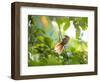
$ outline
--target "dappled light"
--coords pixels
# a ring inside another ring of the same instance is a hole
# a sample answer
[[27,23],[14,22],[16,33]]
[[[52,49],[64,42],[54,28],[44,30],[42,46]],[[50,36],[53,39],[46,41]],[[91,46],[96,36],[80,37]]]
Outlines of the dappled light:
[[28,18],[28,66],[39,66],[56,65],[65,65],[82,64],[87,64],[88,58],[88,39],[87,41],[88,33],[88,18],[86,17],[77,17],[53,16],[39,16],[29,15]]

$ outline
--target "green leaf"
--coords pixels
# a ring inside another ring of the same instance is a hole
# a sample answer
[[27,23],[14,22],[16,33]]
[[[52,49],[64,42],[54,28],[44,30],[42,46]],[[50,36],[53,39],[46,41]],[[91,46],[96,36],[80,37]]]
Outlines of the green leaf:
[[45,39],[41,36],[38,36],[37,39],[38,41],[43,42],[44,40]]
[[57,18],[57,20],[56,21],[60,29],[60,25],[62,24],[62,22],[61,18]]
[[88,18],[86,17],[77,17],[73,18],[73,23],[76,29],[78,27],[82,28],[82,30],[87,30],[88,26]]
[[44,37],[44,40],[45,44],[49,46],[50,48],[52,43],[52,42],[51,38],[47,37]]
[[64,24],[63,30],[66,31],[70,25],[70,21],[68,21],[70,20],[66,21],[65,26]]
[[85,31],[85,29],[86,31],[88,27],[85,23],[81,22],[80,23],[80,27],[83,28],[81,29]]
[[70,25],[70,20],[66,17],[61,17],[57,18],[57,23],[59,27],[59,29],[64,22],[64,26],[63,29],[66,30],[67,30]]
[[79,21],[79,25],[82,29],[83,30],[87,30],[88,24],[88,18],[87,17],[83,17],[78,20]]

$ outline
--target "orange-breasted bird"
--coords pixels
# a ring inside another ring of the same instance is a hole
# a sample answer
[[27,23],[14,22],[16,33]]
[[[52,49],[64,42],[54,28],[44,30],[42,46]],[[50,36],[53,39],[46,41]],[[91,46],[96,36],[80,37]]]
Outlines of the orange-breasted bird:
[[66,35],[65,38],[63,38],[61,42],[56,44],[55,48],[54,49],[56,53],[61,54],[64,48],[64,44],[65,46],[69,41],[70,37]]

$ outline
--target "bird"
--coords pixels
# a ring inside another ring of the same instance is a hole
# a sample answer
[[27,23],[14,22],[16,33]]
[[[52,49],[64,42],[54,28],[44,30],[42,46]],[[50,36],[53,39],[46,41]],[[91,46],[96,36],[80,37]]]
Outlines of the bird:
[[64,49],[64,45],[65,47],[66,43],[67,45],[70,39],[70,37],[66,35],[65,36],[62,40],[62,41],[56,44],[54,49],[56,53],[61,54]]

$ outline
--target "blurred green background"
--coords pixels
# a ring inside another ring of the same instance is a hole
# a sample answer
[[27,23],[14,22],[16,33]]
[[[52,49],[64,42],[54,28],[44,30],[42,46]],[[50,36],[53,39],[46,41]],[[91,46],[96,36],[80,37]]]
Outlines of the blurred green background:
[[[28,15],[28,66],[39,66],[56,65],[64,65],[83,64],[87,64],[88,62],[88,42],[86,38],[85,39],[83,38],[87,36],[88,24],[88,18],[86,17],[80,17],[58,16],[42,16]],[[62,41],[62,37],[63,39],[65,35],[68,35],[70,38],[69,42],[64,47],[64,49],[61,54],[56,53],[54,49],[56,44]],[[70,30],[70,29],[74,30],[72,33]],[[75,34],[72,36],[73,32]],[[73,26],[74,28],[71,27]]]

